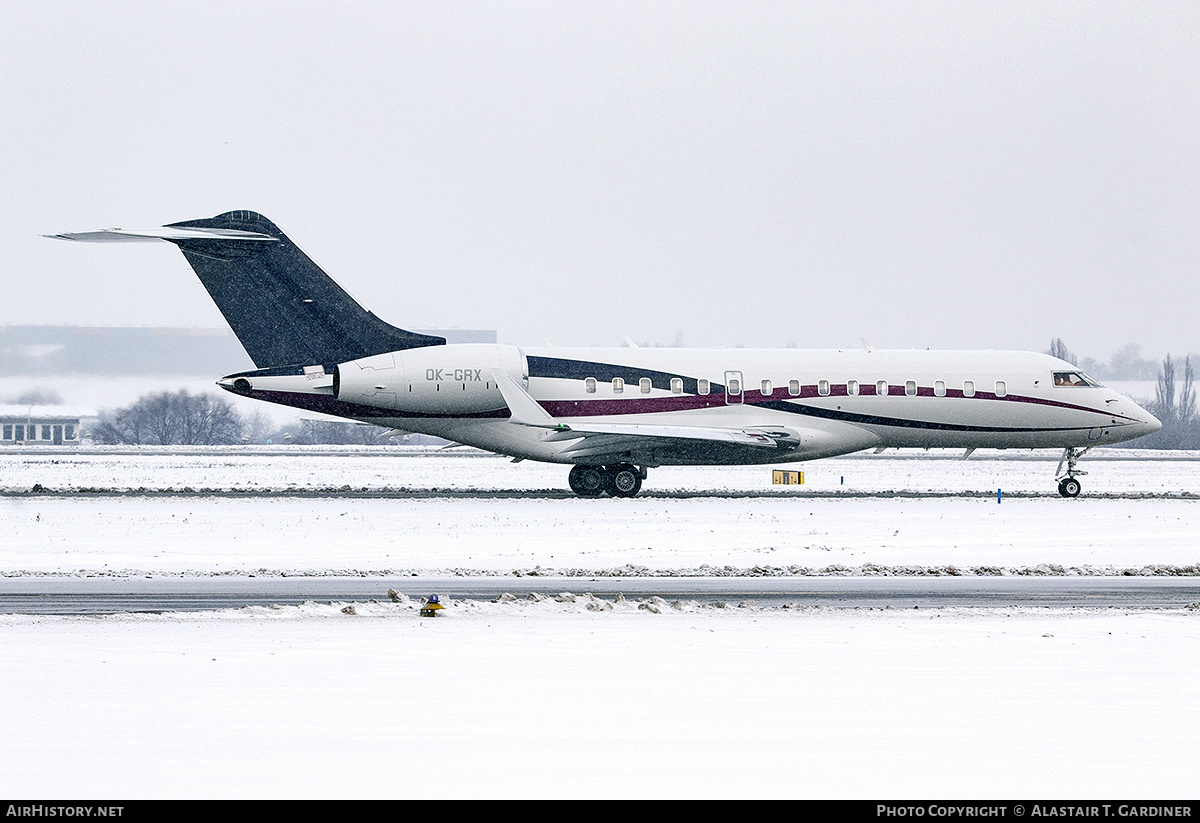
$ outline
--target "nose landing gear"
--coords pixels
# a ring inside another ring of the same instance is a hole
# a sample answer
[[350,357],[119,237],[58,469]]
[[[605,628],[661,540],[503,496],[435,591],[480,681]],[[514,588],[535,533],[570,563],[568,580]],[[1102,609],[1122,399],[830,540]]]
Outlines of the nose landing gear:
[[595,466],[577,465],[572,468],[568,477],[570,488],[582,497],[597,497],[605,493],[615,497],[633,497],[640,491],[642,481],[646,475],[646,470],[629,463],[622,463],[609,466]]
[[1068,498],[1073,498],[1079,496],[1081,489],[1081,485],[1079,481],[1073,477],[1064,477],[1059,481],[1058,490],[1061,496]]
[[[1077,460],[1089,451],[1090,446],[1081,450],[1071,446],[1066,448],[1056,470],[1056,475],[1059,479],[1058,486],[1059,494],[1066,498],[1073,498],[1078,497],[1081,491],[1081,484],[1076,478],[1088,473],[1075,468]],[[1064,461],[1067,466],[1066,473],[1062,472]]]

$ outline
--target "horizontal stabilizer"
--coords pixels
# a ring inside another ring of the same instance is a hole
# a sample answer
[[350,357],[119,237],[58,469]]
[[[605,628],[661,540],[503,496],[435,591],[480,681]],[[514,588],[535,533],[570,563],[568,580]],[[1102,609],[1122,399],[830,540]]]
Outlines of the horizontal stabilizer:
[[278,243],[279,239],[267,234],[233,229],[161,227],[153,229],[137,230],[115,228],[89,232],[52,234],[45,237],[82,242],[138,242],[190,240],[232,240],[255,241]]

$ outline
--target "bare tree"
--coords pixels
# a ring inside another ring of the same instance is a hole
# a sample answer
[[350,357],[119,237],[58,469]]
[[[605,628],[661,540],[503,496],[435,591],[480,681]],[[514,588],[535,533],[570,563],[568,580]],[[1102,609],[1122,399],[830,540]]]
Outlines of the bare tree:
[[1158,373],[1156,389],[1155,414],[1166,429],[1175,422],[1177,412],[1175,400],[1175,371],[1174,362],[1168,352]]
[[1124,346],[1112,355],[1109,362],[1109,372],[1106,379],[1119,380],[1144,380],[1153,379],[1157,369],[1152,361],[1143,359],[1140,353],[1141,347],[1137,344],[1131,343]]
[[1191,428],[1195,422],[1196,412],[1196,396],[1194,388],[1194,371],[1191,363],[1190,356],[1186,356],[1184,367],[1184,377],[1177,407],[1177,416],[1181,425],[1186,428]]
[[1190,356],[1184,358],[1182,383],[1177,382],[1177,364],[1168,354],[1158,372],[1155,401],[1147,405],[1163,425],[1161,430],[1135,442],[1132,447],[1142,447],[1166,449],[1191,449],[1200,447],[1200,421],[1196,414],[1196,394],[1194,386],[1194,372]]
[[179,413],[181,429],[180,440],[186,444],[225,444],[239,442],[245,429],[244,422],[231,404],[220,398],[207,394],[192,396],[185,391],[180,393]]
[[265,444],[275,428],[274,421],[261,411],[256,411],[244,419],[245,429],[243,436],[243,442],[258,444]]
[[162,445],[213,445],[239,443],[245,427],[236,410],[224,399],[207,394],[193,395],[184,390],[174,393],[165,392],[144,396],[130,406],[102,413],[98,424],[91,430],[94,442],[106,444]]
[[1061,338],[1055,337],[1051,344],[1047,354],[1066,361],[1074,365],[1078,365],[1078,360],[1075,354],[1070,351],[1066,346],[1065,342]]
[[303,419],[297,430],[293,428],[292,442],[307,444],[332,445],[377,445],[388,441],[390,429],[369,424],[349,422]]

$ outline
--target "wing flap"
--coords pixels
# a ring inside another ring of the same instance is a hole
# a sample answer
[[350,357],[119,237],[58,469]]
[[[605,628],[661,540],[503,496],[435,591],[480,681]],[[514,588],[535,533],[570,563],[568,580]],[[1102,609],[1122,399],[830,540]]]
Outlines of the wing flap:
[[743,459],[768,458],[775,460],[777,455],[798,449],[801,441],[799,434],[778,429],[744,429],[647,425],[561,424],[545,439],[565,442],[560,455],[576,460],[584,459],[602,461],[637,458],[655,466],[664,455],[672,455],[676,458],[687,456],[724,454],[728,456],[740,455]]
[[[580,438],[612,436],[634,439],[642,438],[680,440],[700,440],[766,448],[777,448],[781,439],[785,441],[792,432],[778,438],[770,436],[763,430],[713,427],[669,426],[650,424],[620,424],[592,423],[572,424],[560,423],[548,440],[566,440]],[[774,430],[782,435],[783,430]]]

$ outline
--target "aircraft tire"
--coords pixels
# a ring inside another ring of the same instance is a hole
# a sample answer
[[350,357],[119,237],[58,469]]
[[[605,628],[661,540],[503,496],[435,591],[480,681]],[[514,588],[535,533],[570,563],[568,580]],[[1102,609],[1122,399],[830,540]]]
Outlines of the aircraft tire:
[[610,484],[609,492],[615,496],[626,497],[635,497],[641,489],[641,472],[637,467],[630,464],[619,464],[608,468]]
[[584,497],[597,497],[607,490],[608,478],[601,467],[594,466],[576,465],[570,471],[568,481],[571,489],[577,494]]
[[1061,480],[1058,487],[1059,494],[1065,498],[1074,498],[1078,497],[1081,491],[1081,485],[1079,481],[1072,477],[1068,477]]

